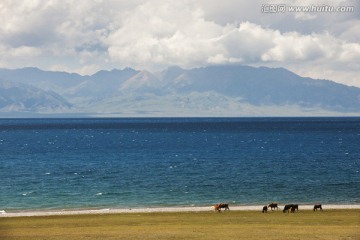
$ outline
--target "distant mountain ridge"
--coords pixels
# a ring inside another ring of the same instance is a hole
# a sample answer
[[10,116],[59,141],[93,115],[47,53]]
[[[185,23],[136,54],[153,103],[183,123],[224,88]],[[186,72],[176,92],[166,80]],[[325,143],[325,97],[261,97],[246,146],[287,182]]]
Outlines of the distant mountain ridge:
[[256,68],[245,66],[214,66],[210,67],[192,69],[182,73],[174,79],[176,82],[177,91],[183,92],[196,91],[200,92],[215,91],[226,96],[240,97],[245,101],[254,105],[274,105],[295,104],[306,107],[319,106],[326,109],[340,111],[360,111],[360,88],[351,87],[326,80],[316,80],[309,78],[303,78],[283,68],[266,68],[264,67]]
[[[44,112],[82,113],[91,116],[291,116],[336,115],[360,115],[360,88],[352,87],[326,80],[318,80],[302,77],[284,68],[253,67],[238,65],[220,65],[189,69],[185,69],[175,66],[167,68],[163,71],[154,73],[127,68],[120,70],[116,69],[109,71],[102,70],[90,76],[84,76],[72,73],[45,71],[35,68],[11,69],[0,69],[0,79],[4,84],[0,84],[0,112],[22,111],[35,113]],[[9,91],[3,82],[11,83],[22,91]],[[30,102],[37,102],[31,106]],[[15,102],[24,103],[16,105]]]
[[26,84],[13,82],[5,80],[0,80],[0,112],[17,112],[21,111],[28,112],[60,112],[69,111],[72,107],[72,105],[59,95],[51,91],[45,91],[35,87]]

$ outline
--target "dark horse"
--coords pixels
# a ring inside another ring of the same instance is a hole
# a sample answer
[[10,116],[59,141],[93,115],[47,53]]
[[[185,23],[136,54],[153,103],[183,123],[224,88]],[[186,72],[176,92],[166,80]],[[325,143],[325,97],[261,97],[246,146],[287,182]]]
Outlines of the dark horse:
[[317,211],[317,209],[320,209],[322,212],[323,208],[322,210],[322,205],[321,204],[317,204],[315,205],[314,206],[313,211]]
[[264,206],[262,212],[263,213],[267,213],[268,207],[269,206]]
[[295,212],[295,210],[298,211],[298,204],[289,204],[285,205],[283,212],[283,213],[288,212],[289,212],[290,209],[291,212]]
[[215,204],[214,206],[214,210],[220,212],[221,212],[221,210],[223,207],[224,211],[229,210],[229,204],[221,203],[219,204]]
[[274,203],[269,204],[268,207],[272,209],[270,210],[276,209],[274,208],[278,209],[278,203],[272,202]]

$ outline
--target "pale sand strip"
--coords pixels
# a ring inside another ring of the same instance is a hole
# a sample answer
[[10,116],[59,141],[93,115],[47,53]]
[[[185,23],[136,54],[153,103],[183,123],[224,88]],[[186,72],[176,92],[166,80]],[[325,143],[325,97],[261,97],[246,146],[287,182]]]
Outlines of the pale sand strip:
[[[107,214],[130,213],[143,213],[166,212],[197,212],[214,211],[213,205],[206,207],[173,207],[151,208],[146,208],[124,209],[107,209],[85,210],[68,210],[46,211],[34,211],[12,212],[7,213],[3,210],[0,210],[0,217],[20,217],[43,216],[66,215],[91,214]],[[233,206],[229,205],[231,210],[240,211],[261,211],[263,206]],[[322,205],[324,210],[331,209],[360,209],[360,205]],[[313,210],[313,205],[299,205],[299,210]],[[279,205],[279,211],[283,209],[284,205]]]

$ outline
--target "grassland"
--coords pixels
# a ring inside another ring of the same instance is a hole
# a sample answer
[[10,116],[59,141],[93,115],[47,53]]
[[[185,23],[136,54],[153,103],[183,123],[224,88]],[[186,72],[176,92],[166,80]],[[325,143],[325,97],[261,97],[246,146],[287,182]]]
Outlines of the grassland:
[[112,214],[57,216],[23,217],[0,218],[0,239],[74,239],[223,239],[310,239],[347,239],[360,239],[360,209],[346,210],[328,210],[315,212],[306,210],[295,213],[284,214],[280,210],[264,214],[259,211],[231,211],[222,213],[204,212],[148,213],[132,213]]

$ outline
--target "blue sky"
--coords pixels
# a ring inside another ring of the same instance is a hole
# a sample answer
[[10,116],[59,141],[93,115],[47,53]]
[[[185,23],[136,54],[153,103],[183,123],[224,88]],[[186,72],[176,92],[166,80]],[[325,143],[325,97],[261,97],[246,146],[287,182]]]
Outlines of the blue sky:
[[[173,65],[188,68],[217,64],[244,64],[254,66],[285,67],[303,76],[324,79],[329,79],[342,83],[360,87],[360,1],[320,0],[272,0],[255,1],[231,0],[216,1],[196,0],[171,1],[163,0],[136,0],[132,1],[104,0],[1,0],[0,8],[0,68],[18,68],[32,66],[47,70],[75,72],[82,74],[94,74],[97,70],[129,67],[157,71]],[[261,8],[275,2],[287,6],[354,6],[354,12],[300,12],[296,13],[287,11],[274,13],[263,12]]]

